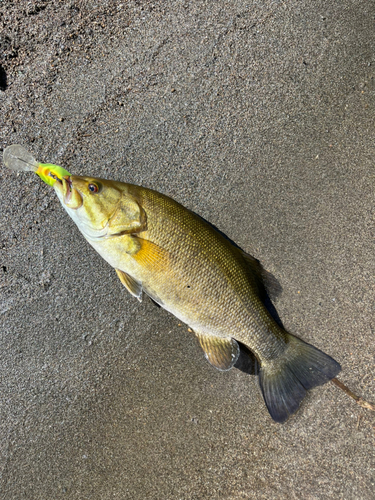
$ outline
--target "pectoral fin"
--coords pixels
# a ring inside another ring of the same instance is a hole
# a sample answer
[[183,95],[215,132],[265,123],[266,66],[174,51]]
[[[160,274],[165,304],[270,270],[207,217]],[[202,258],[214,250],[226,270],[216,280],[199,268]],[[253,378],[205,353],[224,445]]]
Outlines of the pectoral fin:
[[219,370],[224,371],[230,370],[234,365],[239,357],[240,351],[239,346],[235,339],[230,337],[224,338],[207,334],[201,334],[195,331],[195,333],[209,363]]
[[154,243],[148,240],[142,238],[138,236],[134,235],[133,237],[139,246],[139,250],[132,257],[142,266],[146,268],[150,268],[155,271],[168,268],[169,259],[169,255],[167,251],[161,247]]
[[132,295],[137,298],[141,303],[142,299],[142,285],[139,283],[126,273],[116,268],[116,272],[121,282],[127,289],[130,293]]

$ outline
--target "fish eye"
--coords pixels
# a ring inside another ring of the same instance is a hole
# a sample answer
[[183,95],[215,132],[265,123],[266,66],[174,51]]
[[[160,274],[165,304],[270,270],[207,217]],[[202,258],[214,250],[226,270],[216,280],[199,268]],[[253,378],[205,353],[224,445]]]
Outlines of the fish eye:
[[88,189],[93,193],[97,193],[99,191],[99,187],[95,184],[92,183],[88,184]]

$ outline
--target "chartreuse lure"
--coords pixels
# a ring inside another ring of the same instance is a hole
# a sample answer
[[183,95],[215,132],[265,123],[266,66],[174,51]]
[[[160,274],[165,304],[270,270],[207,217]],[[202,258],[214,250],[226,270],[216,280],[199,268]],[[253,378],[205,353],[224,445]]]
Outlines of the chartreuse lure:
[[3,159],[5,166],[15,171],[33,171],[48,185],[53,186],[57,180],[61,180],[63,177],[72,175],[68,171],[61,167],[53,164],[45,163],[39,163],[23,146],[15,144],[8,147],[4,150]]

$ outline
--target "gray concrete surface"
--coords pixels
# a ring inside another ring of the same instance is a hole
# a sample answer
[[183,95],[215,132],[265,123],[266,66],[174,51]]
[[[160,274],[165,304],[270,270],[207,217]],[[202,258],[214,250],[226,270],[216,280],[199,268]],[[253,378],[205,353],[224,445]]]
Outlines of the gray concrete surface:
[[[164,192],[208,219],[273,272],[283,286],[283,294],[275,304],[286,328],[335,357],[342,365],[341,380],[363,397],[374,400],[374,308],[375,6],[372,1],[223,1],[40,1],[4,1],[0,7],[0,147],[16,143],[25,145],[41,160],[59,164],[76,174],[91,174],[142,184]],[[296,415],[283,425],[273,424],[262,401],[255,378],[236,370],[219,374],[206,361],[187,328],[147,299],[140,304],[126,293],[112,269],[85,243],[49,188],[32,174],[15,174],[0,167],[0,494],[1,500],[116,499],[374,499],[374,415],[361,409],[331,384],[311,391]]]

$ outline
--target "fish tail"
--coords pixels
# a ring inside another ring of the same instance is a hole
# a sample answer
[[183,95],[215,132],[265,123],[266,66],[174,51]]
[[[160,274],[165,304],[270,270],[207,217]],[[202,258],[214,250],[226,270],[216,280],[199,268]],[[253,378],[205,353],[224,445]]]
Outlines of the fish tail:
[[282,423],[297,410],[307,390],[326,383],[337,375],[341,369],[340,365],[332,358],[318,349],[287,333],[288,346],[282,355],[270,361],[263,361],[259,373],[259,381],[264,400],[271,417],[277,422]]

